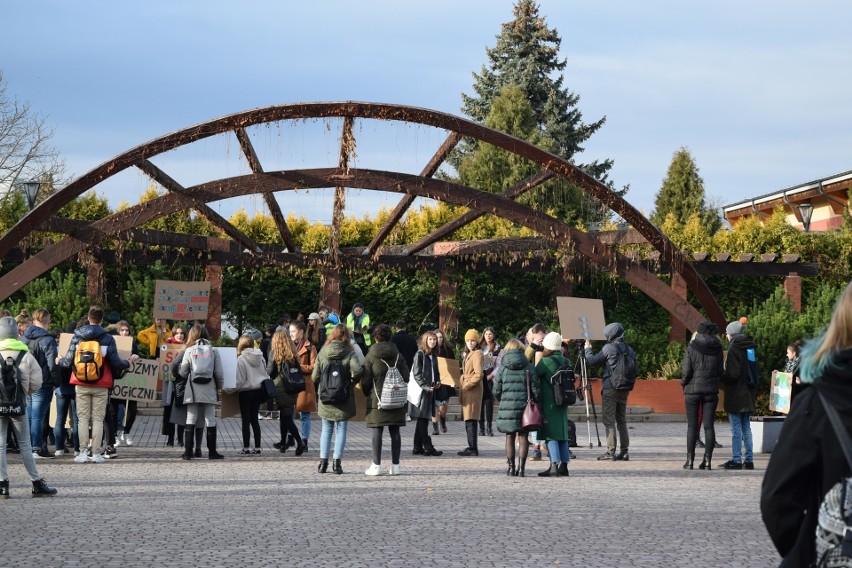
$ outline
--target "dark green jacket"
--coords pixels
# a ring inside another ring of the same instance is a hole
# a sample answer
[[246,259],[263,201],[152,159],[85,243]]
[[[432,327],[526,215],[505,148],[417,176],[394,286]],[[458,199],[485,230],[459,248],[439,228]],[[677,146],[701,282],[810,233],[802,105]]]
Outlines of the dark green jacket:
[[406,426],[406,420],[407,404],[398,409],[387,410],[377,408],[377,393],[381,393],[385,376],[388,370],[388,365],[393,366],[395,363],[405,382],[409,381],[409,370],[404,358],[398,351],[395,345],[390,342],[379,342],[373,344],[366,355],[361,383],[362,389],[366,398],[366,423],[368,427],[393,426]]
[[323,372],[332,360],[341,360],[344,366],[348,366],[353,380],[352,390],[348,400],[339,404],[325,404],[317,396],[318,404],[318,414],[321,419],[336,421],[350,420],[356,413],[356,408],[354,392],[355,381],[359,378],[362,372],[362,368],[351,345],[347,345],[340,341],[332,341],[323,347],[319,352],[312,374],[312,378],[319,393],[322,386]]
[[541,407],[547,423],[537,431],[539,440],[548,440],[565,441],[569,440],[568,429],[567,407],[556,406],[552,386],[550,380],[557,370],[567,362],[561,353],[555,352],[550,355],[541,359],[535,369],[540,384],[542,395]]
[[531,379],[531,392],[533,400],[537,402],[541,402],[541,394],[539,382],[536,378],[534,369],[525,356],[523,350],[516,349],[504,352],[499,370],[493,386],[493,394],[499,405],[496,421],[498,432],[507,433],[522,432],[521,418],[528,399],[526,381],[528,375]]

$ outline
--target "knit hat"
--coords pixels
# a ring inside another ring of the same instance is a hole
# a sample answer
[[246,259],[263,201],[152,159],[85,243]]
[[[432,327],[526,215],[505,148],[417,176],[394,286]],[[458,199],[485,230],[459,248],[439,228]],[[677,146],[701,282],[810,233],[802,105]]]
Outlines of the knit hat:
[[697,325],[697,332],[700,334],[712,334],[712,324],[706,321],[703,321]]
[[744,324],[740,320],[730,322],[726,328],[726,333],[731,336],[738,335],[743,333],[745,328]]
[[108,323],[113,324],[117,324],[120,320],[121,322],[121,317],[119,313],[115,311],[111,311],[107,317],[107,319]]
[[18,338],[18,330],[17,323],[15,319],[11,317],[5,317],[0,320],[0,339]]
[[545,337],[542,344],[544,348],[553,351],[561,351],[562,339],[560,334],[556,332],[549,332]]
[[[479,342],[480,340],[480,336],[477,330],[475,329],[470,329],[466,332],[465,337],[465,341],[473,340],[474,341]],[[15,330],[17,333],[17,328]]]
[[250,335],[254,341],[259,341],[262,339],[263,335],[259,330],[253,330],[250,334]]

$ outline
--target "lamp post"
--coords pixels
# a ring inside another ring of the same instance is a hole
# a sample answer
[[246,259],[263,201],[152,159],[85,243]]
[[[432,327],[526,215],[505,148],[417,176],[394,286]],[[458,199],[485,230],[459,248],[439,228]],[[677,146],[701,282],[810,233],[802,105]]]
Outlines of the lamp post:
[[812,215],[814,206],[810,203],[800,203],[797,207],[802,218],[804,232],[809,232]]
[[26,199],[30,211],[34,209],[40,188],[43,182],[35,181],[27,181],[23,182],[19,182],[19,186],[22,190]]

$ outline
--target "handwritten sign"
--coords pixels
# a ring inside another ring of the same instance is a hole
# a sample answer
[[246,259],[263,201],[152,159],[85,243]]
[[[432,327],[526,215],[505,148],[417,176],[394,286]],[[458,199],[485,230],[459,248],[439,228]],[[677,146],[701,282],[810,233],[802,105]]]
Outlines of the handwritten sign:
[[125,376],[120,379],[115,380],[111,393],[112,398],[152,402],[156,402],[158,391],[157,385],[160,372],[159,364],[157,360],[140,359],[131,365]]
[[779,412],[785,414],[789,413],[790,409],[792,389],[792,374],[778,371],[773,371],[771,379],[771,386],[769,402],[769,407],[771,411]]
[[210,290],[210,282],[206,281],[200,282],[195,282],[160,280],[155,280],[154,311],[153,317],[172,320],[207,320]]

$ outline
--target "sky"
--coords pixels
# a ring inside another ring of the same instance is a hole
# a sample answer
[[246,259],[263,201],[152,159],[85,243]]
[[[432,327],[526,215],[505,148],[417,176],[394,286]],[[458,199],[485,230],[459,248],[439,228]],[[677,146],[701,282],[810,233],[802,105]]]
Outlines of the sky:
[[[256,107],[301,102],[354,100],[416,106],[461,115],[461,92],[472,94],[473,72],[479,71],[503,23],[512,20],[512,0],[459,0],[255,2],[148,0],[144,2],[15,2],[6,7],[0,43],[0,63],[10,95],[28,103],[55,128],[53,143],[65,159],[69,180],[144,142],[192,125]],[[649,215],[675,150],[687,146],[698,165],[710,203],[727,204],[852,169],[850,150],[852,73],[852,4],[840,1],[610,1],[539,0],[540,13],[562,38],[561,56],[567,60],[563,84],[580,97],[578,107],[587,123],[606,116],[606,124],[587,142],[578,162],[613,159],[610,178],[618,187],[629,185],[628,201]],[[336,166],[340,125],[333,121],[307,121],[248,129],[266,170]],[[428,127],[360,120],[356,125],[357,167],[419,172],[447,134]],[[185,147],[151,160],[184,185],[249,172],[234,138],[219,137]],[[323,190],[278,196],[284,210],[328,223],[331,217],[331,193]],[[132,169],[96,186],[113,206],[123,201],[135,203],[151,181]],[[361,216],[397,204],[398,195],[352,190],[347,197],[347,213]],[[253,196],[216,205],[226,217],[242,206],[250,213],[266,210],[261,199]]]

